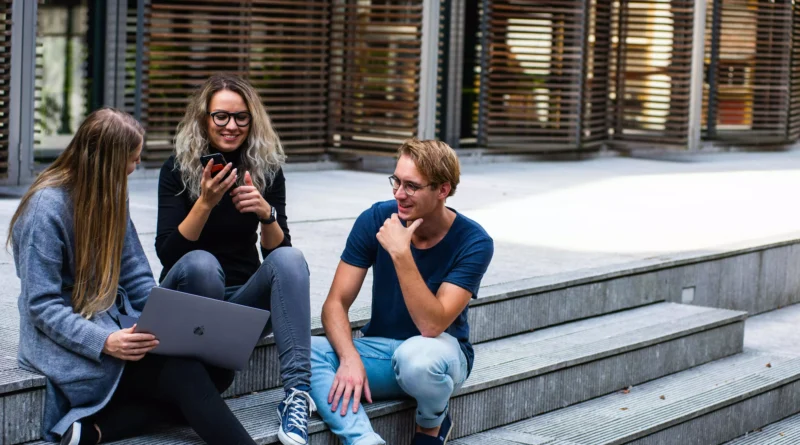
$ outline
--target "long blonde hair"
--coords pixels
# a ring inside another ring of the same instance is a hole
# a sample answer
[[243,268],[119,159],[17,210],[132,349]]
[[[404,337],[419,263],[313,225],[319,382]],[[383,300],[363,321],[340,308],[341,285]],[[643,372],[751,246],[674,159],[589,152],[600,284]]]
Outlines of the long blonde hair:
[[249,82],[237,76],[225,74],[218,74],[209,78],[191,97],[185,114],[178,126],[175,140],[176,168],[180,170],[182,180],[191,200],[195,200],[199,197],[201,189],[202,168],[199,157],[209,154],[208,129],[208,108],[213,95],[220,91],[227,90],[240,94],[252,116],[249,133],[241,157],[241,164],[238,168],[240,172],[249,171],[255,187],[260,191],[274,180],[275,174],[285,160],[285,156],[281,143],[257,92]]
[[12,235],[14,226],[25,210],[32,196],[44,188],[65,188],[71,196],[74,214],[75,260],[75,280],[72,296],[73,310],[86,318],[91,318],[94,314],[107,310],[115,302],[120,274],[122,253],[127,226],[127,165],[143,142],[144,131],[139,122],[129,115],[116,109],[104,108],[92,113],[83,121],[74,137],[65,150],[54,163],[41,173],[23,197],[11,221],[7,243],[13,242]]

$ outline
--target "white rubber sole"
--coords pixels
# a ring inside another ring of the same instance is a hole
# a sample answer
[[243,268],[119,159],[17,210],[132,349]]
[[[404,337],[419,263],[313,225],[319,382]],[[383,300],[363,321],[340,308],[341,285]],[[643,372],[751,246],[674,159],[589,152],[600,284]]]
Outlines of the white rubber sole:
[[60,445],[78,445],[80,442],[82,430],[82,426],[80,422],[75,422],[72,426],[71,436],[69,441],[67,442],[62,441]]
[[279,427],[277,436],[280,442],[284,445],[307,445],[309,442],[301,442],[297,441],[290,437],[283,431],[281,422],[282,414],[280,410],[276,410],[278,415],[279,423]]

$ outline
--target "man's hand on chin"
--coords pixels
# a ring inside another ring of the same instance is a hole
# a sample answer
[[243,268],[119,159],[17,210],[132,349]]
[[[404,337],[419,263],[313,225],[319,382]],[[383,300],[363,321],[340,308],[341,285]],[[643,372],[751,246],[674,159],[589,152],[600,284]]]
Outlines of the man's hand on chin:
[[376,238],[384,249],[389,253],[392,258],[396,258],[401,256],[410,252],[411,239],[416,229],[422,224],[423,220],[419,219],[414,220],[410,226],[406,227],[402,224],[397,214],[393,213],[390,218],[387,218],[383,225],[377,233]]

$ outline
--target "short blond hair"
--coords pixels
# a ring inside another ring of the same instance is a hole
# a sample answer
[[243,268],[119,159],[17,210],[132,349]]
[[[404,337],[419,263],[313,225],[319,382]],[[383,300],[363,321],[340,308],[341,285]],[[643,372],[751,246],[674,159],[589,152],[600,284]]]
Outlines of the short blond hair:
[[453,196],[460,181],[460,164],[455,151],[447,144],[441,141],[433,140],[419,140],[414,137],[403,142],[397,152],[398,158],[405,155],[411,158],[418,169],[432,185],[440,185],[446,183],[452,185],[448,196]]

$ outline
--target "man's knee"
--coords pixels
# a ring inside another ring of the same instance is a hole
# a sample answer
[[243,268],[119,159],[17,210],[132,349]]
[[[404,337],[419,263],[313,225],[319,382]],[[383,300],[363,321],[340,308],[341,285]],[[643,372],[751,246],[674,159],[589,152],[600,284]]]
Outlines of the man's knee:
[[447,370],[444,365],[445,357],[445,352],[440,345],[441,341],[437,338],[429,338],[420,336],[416,336],[404,341],[396,350],[392,358],[393,367],[398,378],[407,382],[422,382],[430,380],[432,376],[443,373]]
[[451,362],[452,348],[447,338],[441,337],[432,338],[417,336],[404,341],[397,349],[392,357],[392,364],[398,382],[409,395],[416,396],[415,391],[424,394],[451,379],[442,379],[443,374],[448,374],[448,368]]

